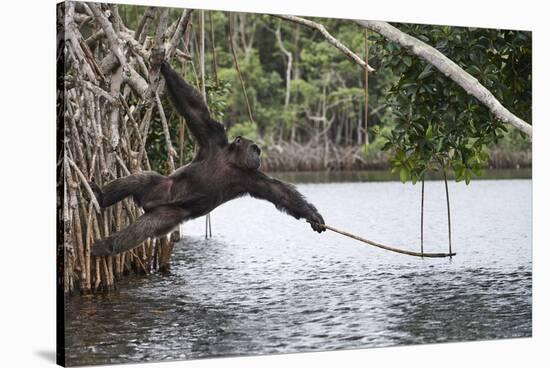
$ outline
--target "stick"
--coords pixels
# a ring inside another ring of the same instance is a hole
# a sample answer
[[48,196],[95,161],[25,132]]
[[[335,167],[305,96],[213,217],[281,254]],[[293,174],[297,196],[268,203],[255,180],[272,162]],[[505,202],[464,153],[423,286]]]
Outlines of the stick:
[[[364,113],[365,119],[364,123],[365,135],[365,147],[369,145],[368,126],[368,99],[369,73],[368,68],[365,68],[365,95],[364,108],[365,112]],[[369,66],[368,65],[369,52],[368,41],[368,30],[365,30],[365,65]]]
[[303,18],[295,16],[289,15],[277,15],[273,14],[272,16],[280,18],[285,20],[294,22],[308,27],[315,30],[319,31],[326,40],[332,45],[343,53],[347,57],[354,62],[369,72],[373,72],[374,68],[369,65],[357,55],[333,36],[326,30],[325,26],[319,23]]
[[215,83],[218,87],[217,60],[216,53],[214,29],[212,17],[212,11],[210,11],[209,14],[210,31],[213,60],[213,68]]
[[99,204],[92,189],[91,188],[86,178],[75,163],[68,157],[64,158],[66,159],[68,163],[77,175],[81,180],[81,182],[89,194],[92,203],[98,213],[101,212]]
[[446,169],[443,170],[443,171],[446,195],[447,210],[448,224],[448,233],[449,247],[449,251],[450,255],[452,253],[451,238],[451,226],[450,207],[449,194],[448,189],[448,185],[446,173]]
[[425,182],[423,178],[422,181],[422,185],[421,204],[421,253],[424,254],[423,247],[423,239],[424,239],[423,235],[424,215],[424,190]]
[[[327,225],[316,223],[316,224],[325,228],[332,231],[351,238],[373,246],[390,251],[402,254],[419,257],[438,258],[442,258],[451,257],[457,254],[455,253],[422,253],[400,249],[393,247],[381,244],[352,234],[335,228]],[[312,220],[307,222],[312,223]]]
[[137,259],[137,260],[145,274],[150,274],[150,273],[146,268],[142,262],[139,256],[135,253],[133,249],[128,251]]

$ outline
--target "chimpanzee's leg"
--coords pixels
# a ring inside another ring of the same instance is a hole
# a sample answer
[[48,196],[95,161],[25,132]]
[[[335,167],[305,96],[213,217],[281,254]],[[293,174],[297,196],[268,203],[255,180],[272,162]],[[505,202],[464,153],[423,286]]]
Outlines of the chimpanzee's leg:
[[165,206],[157,208],[151,212],[146,213],[140,217],[134,222],[124,229],[113,234],[106,239],[96,241],[92,248],[92,254],[99,256],[105,256],[117,254],[131,249],[137,246],[150,237],[158,237],[164,235],[170,231],[189,216],[189,211],[182,208]]
[[142,194],[151,191],[152,187],[157,185],[167,178],[153,171],[144,171],[111,181],[102,188],[99,188],[96,184],[91,183],[92,188],[101,207],[104,208],[108,207],[129,196],[135,196],[138,201]]

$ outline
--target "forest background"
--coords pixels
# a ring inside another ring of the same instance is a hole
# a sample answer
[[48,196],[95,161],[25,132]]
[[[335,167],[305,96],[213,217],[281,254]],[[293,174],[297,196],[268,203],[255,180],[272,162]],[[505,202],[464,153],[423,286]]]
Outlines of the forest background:
[[[497,121],[487,108],[434,68],[401,47],[349,20],[307,18],[322,25],[337,40],[375,69],[369,74],[367,97],[365,85],[365,71],[345,54],[328,42],[319,30],[269,15],[204,11],[204,25],[199,11],[191,15],[191,27],[186,34],[188,50],[184,50],[191,59],[174,65],[199,91],[204,90],[211,113],[226,126],[230,138],[241,134],[255,140],[262,146],[262,169],[269,171],[377,169],[393,168],[399,173],[404,166],[410,168],[400,176],[407,180],[422,160],[411,158],[399,165],[399,152],[407,150],[407,142],[417,144],[418,137],[410,137],[409,125],[416,123],[420,135],[428,135],[437,147],[423,151],[434,158],[439,151],[462,150],[450,174],[468,181],[481,168],[522,168],[531,166],[531,143],[526,135]],[[509,110],[527,122],[531,122],[531,32],[409,24],[393,24],[400,30],[436,48],[477,79]],[[153,168],[167,173],[167,149],[160,117],[155,116],[146,149]],[[180,147],[179,162],[186,163],[192,156],[192,143],[168,103],[163,103],[174,147]],[[129,29],[136,29],[147,7],[119,5],[119,14]],[[455,131],[457,142],[436,141],[437,127],[441,121],[452,129],[439,129],[440,137],[447,137]],[[177,21],[178,9],[169,12],[169,23]],[[201,30],[204,34],[204,46],[201,42]],[[154,36],[155,26],[148,29]],[[201,61],[201,47],[205,58]]]

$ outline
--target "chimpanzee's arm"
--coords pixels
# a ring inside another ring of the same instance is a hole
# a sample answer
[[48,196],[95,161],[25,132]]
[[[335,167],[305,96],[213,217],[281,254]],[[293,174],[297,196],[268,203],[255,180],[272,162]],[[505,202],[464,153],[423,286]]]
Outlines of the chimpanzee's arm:
[[253,197],[266,200],[274,204],[278,210],[285,212],[298,219],[303,218],[311,222],[312,227],[316,232],[321,232],[327,230],[322,226],[317,225],[319,224],[323,225],[324,221],[322,217],[318,212],[314,205],[306,201],[303,195],[296,190],[294,186],[270,177],[256,170],[248,175],[245,185],[249,194]]
[[224,129],[222,125],[211,118],[203,99],[198,92],[182,79],[170,66],[167,61],[163,61],[161,65],[161,72],[165,80],[169,98],[172,104],[179,114],[185,118],[187,125],[197,141],[199,148],[206,147],[211,143],[219,145],[223,145],[227,144],[227,137]]

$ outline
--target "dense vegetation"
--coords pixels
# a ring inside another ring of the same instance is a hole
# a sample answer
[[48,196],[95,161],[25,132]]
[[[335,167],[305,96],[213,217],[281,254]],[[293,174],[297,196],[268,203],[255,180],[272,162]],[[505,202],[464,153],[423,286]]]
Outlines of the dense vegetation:
[[[300,25],[267,15],[239,13],[231,14],[231,31],[234,47],[252,114],[248,113],[246,100],[233,59],[229,34],[229,13],[209,11],[205,13],[205,87],[211,112],[226,124],[230,136],[245,135],[260,142],[264,149],[264,164],[269,169],[326,169],[384,167],[391,162],[393,169],[399,171],[402,180],[421,178],[426,170],[436,170],[445,167],[453,170],[456,178],[468,180],[491,160],[493,166],[530,165],[530,143],[525,136],[495,120],[485,107],[432,67],[398,46],[350,21],[334,19],[319,19],[329,32],[359,56],[364,57],[367,35],[369,51],[369,64],[377,70],[369,75],[368,98],[368,137],[365,133],[365,85],[364,70],[327,42],[319,32]],[[435,47],[479,80],[508,108],[523,119],[530,122],[531,106],[531,32],[397,24],[401,30]],[[193,59],[191,63],[174,65],[200,89],[200,13],[194,12],[188,50]],[[160,166],[166,156],[160,123],[152,125],[155,132],[148,148],[153,162]],[[120,6],[120,14],[130,28],[135,27],[145,8]],[[172,137],[178,137],[177,115],[171,113],[170,126],[173,131]],[[175,20],[179,11],[174,10],[171,15]]]
[[[213,116],[225,124],[230,136],[245,135],[257,141],[263,148],[263,165],[266,170],[321,170],[391,168],[405,181],[416,181],[441,170],[467,182],[483,166],[505,166],[530,165],[530,139],[496,120],[486,108],[445,76],[406,50],[349,20],[319,19],[311,29],[311,21],[298,18],[261,15],[74,2],[64,2],[57,5],[57,92],[58,144],[57,189],[58,199],[60,287],[69,292],[77,288],[84,293],[115,288],[115,281],[126,274],[168,270],[171,251],[179,236],[177,231],[165,237],[148,239],[135,249],[112,257],[95,257],[90,253],[93,242],[123,228],[144,213],[135,202],[127,199],[101,211],[91,188],[91,182],[101,186],[117,178],[142,170],[154,170],[167,174],[191,159],[194,149],[193,139],[167,100],[157,71],[164,58],[205,96]],[[513,113],[529,123],[531,110],[531,33],[523,32],[400,24],[398,28],[434,46],[482,82]],[[328,43],[321,24],[348,49],[345,53]],[[367,49],[374,72],[369,74],[367,95],[364,61]]]

